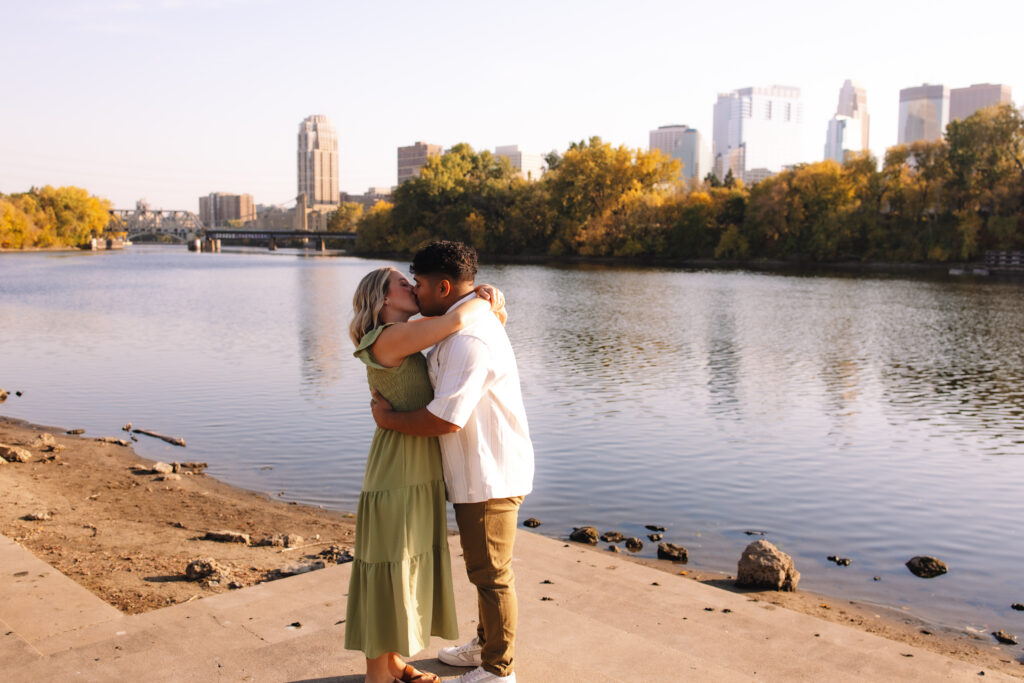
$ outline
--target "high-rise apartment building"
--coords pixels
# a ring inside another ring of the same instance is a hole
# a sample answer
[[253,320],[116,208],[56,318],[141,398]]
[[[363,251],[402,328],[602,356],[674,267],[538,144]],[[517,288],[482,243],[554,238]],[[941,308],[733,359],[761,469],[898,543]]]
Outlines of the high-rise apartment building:
[[775,85],[768,87],[750,87],[719,95],[714,108],[713,150],[716,175],[721,179],[731,170],[734,176],[748,182],[760,180],[801,161],[802,106],[799,88]]
[[397,148],[397,181],[399,185],[405,181],[419,176],[421,170],[431,156],[439,156],[442,152],[444,147],[418,141],[414,145]]
[[206,226],[211,227],[224,225],[231,221],[249,222],[257,219],[252,194],[212,193],[199,198],[199,213],[200,219]]
[[850,153],[867,151],[869,147],[869,117],[867,109],[866,89],[846,79],[840,91],[836,114],[829,123],[825,148],[825,159],[830,159],[842,163]]
[[698,130],[685,125],[668,125],[649,132],[649,150],[657,149],[667,156],[679,160],[682,164],[681,177],[690,180],[701,180],[712,171],[711,164],[711,151],[706,140]]
[[950,89],[949,120],[963,120],[980,109],[990,106],[1012,103],[1012,92],[1010,86],[1002,84],[974,84],[969,87]]
[[508,159],[512,168],[516,170],[521,177],[527,180],[534,181],[539,180],[547,168],[543,156],[539,154],[521,152],[517,145],[495,147],[495,156]]
[[935,141],[941,139],[950,118],[950,92],[945,85],[925,85],[901,89],[900,94],[898,144],[907,144],[921,140]]
[[309,209],[316,209],[337,206],[339,202],[338,141],[334,126],[325,115],[311,115],[300,123],[298,137],[298,194],[306,194],[306,204]]

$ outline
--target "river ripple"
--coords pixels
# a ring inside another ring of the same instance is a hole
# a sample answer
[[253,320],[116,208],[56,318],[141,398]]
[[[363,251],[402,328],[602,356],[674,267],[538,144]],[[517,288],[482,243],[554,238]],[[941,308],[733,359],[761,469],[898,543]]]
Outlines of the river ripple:
[[[666,540],[685,544],[696,567],[732,571],[751,530],[760,530],[795,558],[806,588],[884,604],[905,605],[922,617],[956,627],[1021,629],[1024,619],[1008,605],[1024,600],[1017,578],[1024,556],[1019,530],[1024,486],[1024,288],[1016,284],[876,277],[805,276],[604,267],[485,266],[479,278],[505,290],[537,459],[536,489],[522,511],[545,522],[537,531],[560,537],[580,523],[641,535],[649,522],[667,526]],[[139,451],[151,458],[208,460],[212,474],[235,484],[293,500],[353,511],[372,428],[363,367],[352,358],[346,331],[354,286],[367,270],[387,262],[242,250],[218,255],[187,253],[183,247],[134,247],[120,254],[0,254],[0,387],[26,391],[0,408],[5,414],[112,435],[125,422],[187,437],[187,452],[146,438]],[[928,582],[911,576],[902,564],[915,554],[935,554],[950,563],[950,574]],[[824,558],[831,553],[853,558],[851,567],[836,567]]]

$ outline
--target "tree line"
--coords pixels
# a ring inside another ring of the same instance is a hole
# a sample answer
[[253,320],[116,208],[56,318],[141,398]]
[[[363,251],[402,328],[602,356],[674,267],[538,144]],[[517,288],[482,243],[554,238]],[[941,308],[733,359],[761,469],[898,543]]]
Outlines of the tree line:
[[474,245],[481,253],[494,256],[567,256],[746,261],[764,259],[822,263],[847,261],[940,262],[977,259],[987,249],[1024,249],[1024,117],[1010,105],[982,109],[965,120],[950,123],[942,140],[917,142],[888,149],[881,165],[870,154],[853,155],[842,164],[831,161],[801,164],[749,187],[729,175],[721,180],[711,175],[694,184],[681,181],[679,162],[654,151],[614,147],[596,136],[547,155],[549,170],[536,183],[520,179],[507,160],[461,143],[428,161],[418,176],[397,187],[390,202],[381,202],[363,213],[348,206],[337,218],[338,229],[357,229],[355,250],[360,253],[410,253],[432,239],[457,239]]
[[57,188],[47,186],[22,193],[8,194],[0,193],[0,249],[79,247],[89,242],[93,236],[101,234],[110,222],[111,202],[91,195],[85,189],[69,186]]

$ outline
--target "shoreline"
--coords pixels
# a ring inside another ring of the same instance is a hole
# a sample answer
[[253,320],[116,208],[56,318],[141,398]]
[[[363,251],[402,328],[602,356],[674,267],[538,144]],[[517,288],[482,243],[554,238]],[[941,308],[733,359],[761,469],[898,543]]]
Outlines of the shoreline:
[[[153,474],[154,462],[138,456],[132,447],[97,441],[96,436],[124,438],[128,435],[68,435],[66,429],[39,425],[0,415],[0,443],[19,446],[33,454],[30,462],[0,464],[0,533],[25,547],[38,557],[124,613],[136,614],[222,592],[270,580],[292,566],[316,562],[317,554],[328,548],[351,549],[355,529],[354,516],[274,500],[262,494],[239,489],[185,466],[177,473]],[[205,586],[185,579],[185,570],[191,559],[211,558],[227,569],[231,580]],[[249,535],[252,544],[202,540],[206,532],[231,531]],[[59,453],[30,446],[41,433],[53,434]],[[292,535],[290,547],[254,544],[276,535]],[[31,522],[23,517],[37,513],[49,514],[49,519]]]
[[[318,553],[330,547],[349,549],[354,545],[354,515],[285,502],[220,482],[201,473],[182,473],[179,479],[148,473],[154,463],[137,455],[133,448],[94,440],[97,435],[67,435],[65,429],[43,426],[0,415],[0,443],[22,446],[32,452],[31,462],[0,464],[0,486],[7,494],[0,503],[0,532],[121,611],[136,614],[232,590],[225,582],[204,585],[184,579],[185,566],[192,559],[209,556],[229,569],[234,587],[245,587],[280,577],[282,568],[317,561]],[[802,591],[795,593],[753,592],[734,588],[730,577],[654,559],[628,557],[631,561],[730,592],[747,594],[749,600],[802,613],[1024,678],[1024,658],[1017,648],[997,645],[991,636],[932,625],[899,610]],[[277,534],[297,534],[304,538],[292,548],[203,541],[205,532],[228,530],[249,534],[252,541]],[[50,433],[64,449],[56,453],[28,447],[42,433]],[[50,512],[51,520],[30,522],[21,517],[35,511]],[[576,543],[571,544],[600,554],[608,551]]]
[[[939,263],[925,262],[896,262],[856,261],[823,262],[796,260],[791,261],[766,259],[744,261],[707,258],[689,259],[660,258],[655,256],[639,257],[595,256],[553,256],[545,254],[480,254],[481,263],[497,265],[587,265],[629,267],[698,269],[727,271],[742,270],[757,272],[810,274],[823,273],[948,276],[951,268],[984,268],[984,261]],[[331,251],[360,259],[406,261],[412,254],[397,252],[356,252],[342,249]],[[0,249],[0,253],[59,253],[89,251],[83,247],[35,247],[22,249]],[[185,246],[177,243],[138,242],[138,246]],[[235,240],[227,240],[228,246],[251,247],[246,244],[234,244]],[[989,276],[999,279],[1005,276]]]

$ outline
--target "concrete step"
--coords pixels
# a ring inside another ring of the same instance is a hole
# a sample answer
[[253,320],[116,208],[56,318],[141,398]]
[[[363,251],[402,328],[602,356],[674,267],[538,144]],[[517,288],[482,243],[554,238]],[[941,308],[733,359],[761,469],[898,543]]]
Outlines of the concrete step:
[[0,671],[16,669],[30,665],[40,659],[42,655],[23,639],[5,622],[0,619]]
[[20,637],[34,646],[37,642],[58,634],[97,624],[120,620],[124,618],[121,612],[35,556],[29,551],[5,536],[0,536],[0,618]]
[[[748,681],[979,680],[976,666],[771,605],[630,562],[623,558],[521,531],[517,541],[515,565],[520,608],[516,668],[520,681],[655,681],[659,680]],[[85,681],[136,680],[159,681],[361,681],[365,663],[361,653],[343,650],[345,604],[351,565],[343,565],[138,615],[58,631],[35,644],[45,656],[4,669],[4,681],[80,680]],[[457,537],[452,539],[452,556],[461,643],[475,635],[475,592],[466,579]],[[420,668],[451,677],[466,671],[441,665],[433,656],[448,643],[435,638],[427,649],[411,659]],[[1015,680],[995,672],[986,672],[986,680]]]

